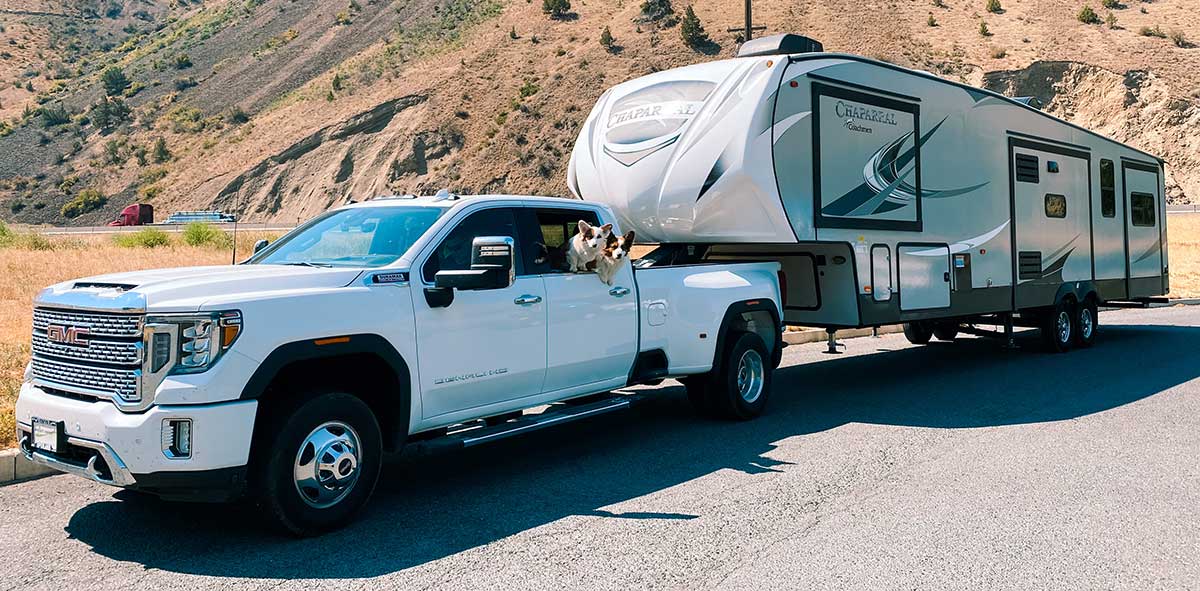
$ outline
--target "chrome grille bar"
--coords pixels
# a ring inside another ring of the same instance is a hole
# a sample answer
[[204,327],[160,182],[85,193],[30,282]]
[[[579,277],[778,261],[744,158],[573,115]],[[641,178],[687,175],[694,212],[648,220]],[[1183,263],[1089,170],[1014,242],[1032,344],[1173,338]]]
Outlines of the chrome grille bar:
[[114,369],[89,366],[51,360],[36,356],[31,359],[34,382],[54,388],[111,400],[115,395],[123,401],[134,402],[138,396],[138,380],[141,373],[140,369]]
[[90,337],[122,337],[129,338],[140,337],[144,316],[140,314],[128,314],[54,309],[38,307],[34,309],[33,326],[35,331],[45,332],[48,325],[59,325],[86,328]]
[[48,356],[83,361],[90,361],[109,364],[124,365],[139,365],[142,361],[142,353],[143,347],[141,341],[122,341],[102,340],[98,338],[88,339],[86,346],[75,346],[51,342],[47,337],[45,332],[35,330],[32,337],[32,349],[34,354],[40,356]]

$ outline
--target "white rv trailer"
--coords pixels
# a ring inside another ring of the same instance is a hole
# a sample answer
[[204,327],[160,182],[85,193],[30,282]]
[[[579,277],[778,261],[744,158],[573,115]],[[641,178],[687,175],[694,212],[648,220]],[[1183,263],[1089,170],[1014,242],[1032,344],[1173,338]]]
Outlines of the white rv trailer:
[[1161,159],[1051,116],[1019,100],[864,57],[822,52],[818,42],[795,35],[779,35],[745,43],[737,58],[662,71],[617,85],[603,94],[586,121],[572,153],[567,183],[577,197],[611,205],[624,227],[636,229],[639,241],[664,244],[649,259],[673,262],[765,258],[781,261],[786,275],[786,323],[833,328],[909,323],[909,339],[928,341],[931,333],[950,336],[962,325],[991,320],[1010,328],[1013,321],[1066,332],[1058,349],[1092,342],[1098,303],[1144,305],[1168,292],[1163,169]]

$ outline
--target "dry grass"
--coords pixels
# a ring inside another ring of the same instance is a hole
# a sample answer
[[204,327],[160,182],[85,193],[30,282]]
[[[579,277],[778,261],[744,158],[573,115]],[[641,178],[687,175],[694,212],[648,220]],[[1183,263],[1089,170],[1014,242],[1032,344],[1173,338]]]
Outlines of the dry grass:
[[[70,279],[107,273],[181,266],[229,264],[231,253],[227,249],[185,246],[177,234],[172,245],[154,248],[129,248],[117,246],[109,235],[82,238],[50,237],[51,250],[38,250],[16,247],[0,247],[0,334],[0,449],[13,446],[15,429],[13,409],[28,356],[33,298],[43,287]],[[239,253],[250,253],[254,241],[267,236],[247,232],[238,235]]]
[[[178,236],[172,246],[153,248],[124,248],[115,245],[109,237],[83,239],[50,238],[54,250],[29,250],[17,248],[0,248],[0,308],[0,449],[12,446],[15,428],[13,410],[24,367],[28,359],[33,297],[42,287],[69,279],[105,273],[177,266],[225,264],[231,259],[228,250],[204,247],[180,246]],[[1168,221],[1172,298],[1200,297],[1200,215],[1170,215]],[[253,242],[264,236],[249,234],[239,235],[239,251],[248,253]]]

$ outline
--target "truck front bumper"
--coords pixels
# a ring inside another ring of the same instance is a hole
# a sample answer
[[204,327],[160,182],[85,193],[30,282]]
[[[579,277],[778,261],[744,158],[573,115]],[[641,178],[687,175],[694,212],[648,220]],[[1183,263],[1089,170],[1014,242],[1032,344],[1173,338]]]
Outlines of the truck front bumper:
[[[80,400],[49,393],[30,383],[22,385],[16,406],[17,438],[23,454],[33,462],[108,485],[138,489],[172,498],[203,500],[219,500],[236,496],[243,490],[257,403],[253,400],[200,405],[155,406],[141,413],[124,413],[107,401]],[[190,419],[191,448],[189,457],[176,457],[164,450],[163,433],[169,420]],[[62,434],[56,451],[37,449],[32,445],[33,419],[59,424]]]

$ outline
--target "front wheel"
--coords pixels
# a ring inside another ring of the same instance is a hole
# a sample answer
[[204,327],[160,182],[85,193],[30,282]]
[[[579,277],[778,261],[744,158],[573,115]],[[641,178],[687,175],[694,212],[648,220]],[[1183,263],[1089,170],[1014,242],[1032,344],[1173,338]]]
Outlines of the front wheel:
[[903,324],[903,331],[906,338],[910,343],[917,345],[923,345],[928,344],[934,334],[934,332],[927,322],[917,321]]
[[268,518],[284,531],[299,536],[315,535],[344,526],[369,500],[379,477],[382,461],[382,439],[379,426],[370,408],[360,398],[344,393],[328,393],[310,399],[283,419],[261,453],[266,454],[265,472],[259,498]]

